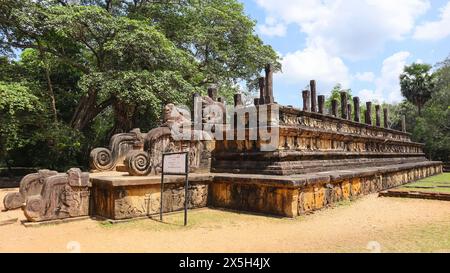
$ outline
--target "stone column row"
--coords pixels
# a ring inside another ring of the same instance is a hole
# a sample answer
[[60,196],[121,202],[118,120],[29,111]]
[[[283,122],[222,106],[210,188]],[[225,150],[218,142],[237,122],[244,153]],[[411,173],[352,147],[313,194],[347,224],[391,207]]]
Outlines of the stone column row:
[[[259,78],[259,86],[260,94],[259,98],[255,98],[254,105],[274,103],[273,90],[273,66],[269,63],[265,68],[265,77]],[[310,80],[310,90],[306,90],[302,91],[303,105],[303,110],[306,111],[317,112],[324,115],[325,97],[321,95],[317,97],[316,80]],[[353,111],[350,103],[348,103],[348,96],[347,92],[341,92],[340,97],[341,101],[340,105],[341,111],[341,118],[349,120],[352,120],[352,113],[354,122],[361,122],[360,101],[358,97],[353,97]],[[372,125],[372,102],[366,102],[366,110],[364,113],[364,122],[369,125]],[[375,105],[375,125],[381,127],[381,105]],[[388,129],[389,126],[389,117],[388,108],[383,108],[383,126]],[[334,116],[338,117],[338,101],[333,98],[331,113]],[[235,97],[235,105],[242,105],[242,101],[238,93]],[[209,96],[214,98],[214,92]]]
[[[310,83],[311,90],[306,90],[302,91],[303,107],[303,111],[317,112],[321,114],[324,114],[325,97],[321,95],[316,97],[316,84],[313,79]],[[352,120],[352,115],[355,122],[361,122],[361,118],[360,101],[359,97],[353,97],[353,109],[350,103],[348,103],[348,96],[347,92],[343,91],[340,94],[340,117],[343,119]],[[372,125],[372,102],[366,102],[366,109],[364,113],[364,122],[369,125]],[[375,126],[381,127],[381,105],[375,105]],[[331,115],[337,117],[338,117],[338,100],[334,99],[331,102]],[[383,124],[384,128],[389,128],[389,114],[387,108],[383,108]],[[317,101],[318,99],[318,110],[317,107]]]

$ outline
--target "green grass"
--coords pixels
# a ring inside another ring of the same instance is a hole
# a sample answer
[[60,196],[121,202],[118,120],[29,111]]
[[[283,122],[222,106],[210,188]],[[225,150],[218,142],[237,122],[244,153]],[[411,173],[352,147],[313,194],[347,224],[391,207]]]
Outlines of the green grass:
[[382,240],[381,243],[384,252],[422,252],[426,253],[433,252],[450,252],[450,222],[444,220],[443,222],[430,224],[422,226],[418,226],[406,229],[402,232],[399,232],[395,234],[391,234],[391,239]]
[[435,192],[450,193],[450,173],[445,173],[438,175],[429,177],[403,186],[398,188],[398,190],[418,191],[427,192]]
[[444,173],[442,174],[429,177],[426,178],[418,181],[416,182],[425,182],[442,183],[446,183],[450,185],[450,173]]

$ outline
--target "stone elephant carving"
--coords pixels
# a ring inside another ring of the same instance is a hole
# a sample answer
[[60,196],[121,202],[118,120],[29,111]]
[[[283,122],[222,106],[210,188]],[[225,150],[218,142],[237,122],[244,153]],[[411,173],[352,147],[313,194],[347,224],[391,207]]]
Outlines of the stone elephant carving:
[[44,180],[48,177],[58,174],[58,172],[45,169],[41,169],[36,173],[29,174],[23,177],[20,184],[19,192],[9,193],[5,196],[3,200],[4,208],[7,210],[11,210],[21,208],[24,204],[27,197],[38,194],[41,192]]
[[25,216],[28,221],[35,222],[60,219],[82,216],[87,216],[89,212],[89,173],[85,172],[81,172],[81,169],[73,168],[64,173],[59,173],[45,178],[41,190],[38,194],[27,196],[25,200],[25,204],[23,208]]

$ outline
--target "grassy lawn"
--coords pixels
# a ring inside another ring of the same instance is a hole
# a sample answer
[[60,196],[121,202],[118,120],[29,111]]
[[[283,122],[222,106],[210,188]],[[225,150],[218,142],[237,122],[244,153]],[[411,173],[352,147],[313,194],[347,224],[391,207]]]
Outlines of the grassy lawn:
[[435,192],[450,193],[450,173],[444,173],[442,174],[426,178],[403,186],[397,189],[402,190],[416,191],[429,192]]
[[435,223],[427,225],[408,228],[402,231],[387,233],[384,238],[380,240],[381,247],[383,252],[422,252],[426,253],[435,252],[441,252],[450,253],[450,222],[446,221],[439,223]]

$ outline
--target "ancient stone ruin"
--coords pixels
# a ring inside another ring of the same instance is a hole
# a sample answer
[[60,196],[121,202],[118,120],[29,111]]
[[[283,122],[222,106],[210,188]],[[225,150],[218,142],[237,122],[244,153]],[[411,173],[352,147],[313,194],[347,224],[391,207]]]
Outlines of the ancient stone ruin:
[[37,173],[29,174],[22,179],[18,193],[11,193],[5,196],[4,201],[4,207],[9,210],[13,209],[22,208],[28,221],[35,222],[50,220],[62,219],[89,215],[90,188],[89,177],[89,173],[83,172],[79,169],[73,168],[64,173],[59,173],[55,171],[45,170],[41,170]]
[[[325,97],[317,94],[315,81],[311,81],[309,90],[302,91],[303,109],[278,105],[273,96],[273,68],[269,64],[265,70],[266,76],[259,79],[260,96],[254,100],[254,105],[244,106],[240,93],[234,96],[235,112],[229,113],[226,109],[223,99],[217,97],[217,89],[209,88],[207,96],[194,95],[193,100],[201,102],[201,109],[183,109],[169,103],[164,109],[164,124],[144,134],[137,128],[128,133],[113,135],[108,148],[96,148],[91,153],[91,172],[88,179],[88,175],[72,169],[66,174],[57,174],[46,170],[26,177],[22,180],[20,192],[7,196],[4,201],[6,209],[22,207],[29,221],[39,221],[90,214],[102,218],[117,220],[148,216],[159,213],[160,207],[160,177],[162,152],[188,151],[190,168],[188,198],[189,209],[207,206],[293,217],[324,208],[344,200],[350,200],[366,194],[373,193],[442,172],[442,162],[427,161],[423,152],[423,144],[411,141],[410,134],[406,132],[403,120],[403,131],[389,129],[389,111],[367,101],[365,113],[361,113],[359,97],[354,97],[351,104],[345,92],[341,93],[340,100],[332,100],[330,109],[326,109]],[[163,212],[182,210],[186,196],[182,177],[171,177],[166,180],[163,195]],[[189,139],[177,139],[175,135],[186,133],[186,128],[191,129]],[[191,117],[198,110],[202,118],[192,122]],[[240,135],[239,128],[243,129],[244,140],[229,136]],[[272,144],[267,135],[276,136],[277,141]],[[256,112],[258,123],[248,117]],[[224,128],[221,138],[216,138],[220,128]],[[224,125],[231,117],[233,126]],[[212,105],[221,111],[210,111]],[[258,122],[267,116],[266,123]],[[375,109],[375,123],[371,120]]]

